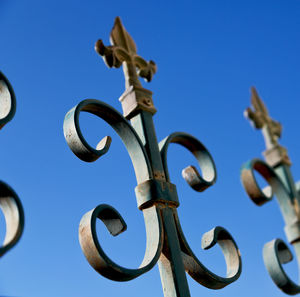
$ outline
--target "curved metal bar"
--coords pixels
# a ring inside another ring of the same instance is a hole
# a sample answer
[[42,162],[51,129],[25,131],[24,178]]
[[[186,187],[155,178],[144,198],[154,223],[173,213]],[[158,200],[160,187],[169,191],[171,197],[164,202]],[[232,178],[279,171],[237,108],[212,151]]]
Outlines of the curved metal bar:
[[[275,171],[265,162],[259,159],[254,159],[242,165],[241,174],[241,179],[244,187],[247,193],[254,203],[260,206],[272,199],[273,193],[276,195],[279,205],[283,212],[284,219],[287,224],[293,224],[295,219],[298,215],[295,213],[290,213],[294,210],[292,203],[291,198],[287,189]],[[255,178],[254,171],[256,171],[267,181],[269,185],[262,190]]]
[[12,87],[8,80],[0,70],[0,107],[1,105],[0,114],[0,129],[6,124],[14,117],[16,109],[16,100],[14,92]]
[[[274,170],[266,163],[258,159],[254,159],[243,164],[241,170],[241,180],[244,187],[247,193],[254,203],[260,206],[273,199],[272,198],[273,194],[271,186],[268,186],[263,189],[258,184],[254,175],[254,170],[260,173],[266,180],[270,180],[270,178],[276,179],[276,174]],[[280,180],[277,181],[280,183]]]
[[5,218],[6,224],[6,234],[2,246],[0,246],[0,257],[2,256],[16,244],[20,238],[22,234],[24,227],[24,213],[22,205],[19,198],[15,192],[10,186],[0,180],[0,207],[3,212]]
[[216,168],[212,157],[208,151],[202,143],[197,139],[191,135],[183,132],[175,132],[170,135],[161,141],[159,144],[162,160],[166,175],[167,181],[171,181],[170,180],[167,163],[167,153],[168,147],[170,143],[175,143],[181,145],[190,151],[196,158],[200,167],[203,176],[200,175],[197,169],[193,166],[189,166],[182,170],[182,176],[190,186],[195,190],[199,192],[202,192],[215,183],[216,179]]
[[227,269],[226,277],[222,277],[215,274],[206,268],[197,258],[189,246],[182,231],[177,213],[174,215],[181,247],[184,266],[187,273],[196,281],[206,287],[213,289],[220,289],[228,285],[238,279],[241,273],[242,265],[240,252],[234,240],[228,231],[222,227],[216,227],[203,235],[202,240],[202,248],[206,250],[212,248],[216,243],[220,246],[225,258]]
[[110,146],[111,140],[109,136],[104,137],[98,144],[96,149],[91,147],[84,138],[80,129],[79,120],[79,115],[81,111],[89,112],[101,118],[111,125],[114,130],[119,134],[128,151],[132,161],[138,183],[139,183],[152,178],[151,166],[144,148],[139,137],[135,131],[123,116],[117,111],[110,106],[100,101],[92,99],[88,99],[82,101],[68,112],[65,117],[63,126],[65,138],[70,148],[77,157],[86,162],[92,162],[96,160],[107,152]]
[[291,295],[295,295],[300,293],[300,286],[295,283],[288,277],[283,268],[282,264],[288,263],[293,260],[293,256],[288,247],[281,239],[274,239],[264,245],[263,252],[263,256],[265,265],[271,277],[275,283],[281,290],[287,294]]
[[163,234],[161,218],[158,209],[154,206],[147,209],[143,210],[146,226],[147,242],[145,255],[141,265],[138,269],[130,269],[119,266],[108,257],[103,250],[98,240],[96,230],[96,221],[98,217],[106,226],[109,232],[114,236],[119,234],[126,230],[126,223],[118,212],[112,207],[105,204],[101,204],[84,215],[81,220],[79,230],[79,239],[81,247],[90,265],[100,274],[112,280],[119,281],[129,281],[150,270],[156,263],[161,253],[163,241]]

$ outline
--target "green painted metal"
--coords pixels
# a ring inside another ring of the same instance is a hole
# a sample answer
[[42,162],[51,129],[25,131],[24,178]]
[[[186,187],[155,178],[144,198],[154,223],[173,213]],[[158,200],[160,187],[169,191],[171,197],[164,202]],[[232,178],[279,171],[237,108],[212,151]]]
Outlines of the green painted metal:
[[[273,194],[276,196],[286,225],[284,229],[288,240],[295,248],[299,268],[300,266],[300,213],[299,204],[300,200],[299,192],[293,178],[290,170],[291,162],[288,156],[285,148],[279,145],[278,140],[281,135],[281,125],[277,122],[271,119],[265,106],[254,88],[252,88],[252,103],[254,110],[247,108],[246,115],[253,123],[257,129],[262,129],[263,135],[265,139],[267,149],[264,153],[266,162],[258,159],[254,159],[244,164],[241,170],[241,177],[243,185],[253,202],[259,206],[271,200]],[[282,264],[292,261],[293,257],[287,245],[280,239],[275,239],[265,244],[263,251],[263,256],[265,265],[271,277],[277,286],[284,292],[290,295],[294,295],[300,293],[300,286],[293,282],[284,271]],[[270,185],[261,189],[255,177],[254,171],[259,173],[267,182]]]
[[84,215],[80,223],[79,236],[81,247],[90,265],[103,276],[116,281],[128,281],[137,277],[150,270],[158,262],[165,297],[186,297],[190,295],[186,276],[186,272],[199,283],[211,289],[220,289],[237,280],[241,272],[241,262],[240,253],[235,242],[229,233],[223,227],[217,227],[203,235],[202,248],[208,249],[219,243],[224,255],[227,266],[227,277],[221,277],[208,270],[197,258],[189,246],[182,231],[177,213],[179,202],[176,187],[171,182],[167,166],[167,149],[172,142],[187,148],[195,156],[202,172],[202,177],[194,166],[190,166],[183,170],[183,177],[193,189],[200,192],[213,185],[216,179],[216,169],[212,157],[200,141],[188,134],[180,132],[174,133],[158,143],[153,122],[153,116],[156,110],[153,104],[151,91],[144,89],[139,81],[138,76],[144,77],[147,81],[151,80],[153,75],[156,71],[156,66],[153,61],[147,62],[136,53],[136,45],[117,17],[111,35],[112,46],[105,46],[100,39],[96,44],[96,51],[101,55],[108,66],[118,68],[122,65],[125,74],[126,90],[120,98],[124,116],[108,105],[98,100],[85,100],[81,102],[66,114],[64,122],[64,135],[69,146],[76,156],[87,162],[92,162],[108,152],[111,140],[109,136],[104,137],[94,150],[85,140],[80,129],[79,116],[81,112],[89,112],[105,120],[119,135],[124,142],[133,164],[137,181],[137,186],[135,190],[138,207],[144,215],[147,238],[146,252],[141,265],[136,269],[128,269],[117,264],[104,252],[97,237],[96,230],[96,219],[102,220],[111,234],[115,236],[126,230],[126,223],[117,210],[106,204],[101,204]]
[[[6,224],[6,232],[3,243],[0,247],[0,257],[4,255],[8,251],[18,242],[22,234],[24,227],[24,213],[22,205],[20,200],[18,196],[15,192],[9,185],[2,181],[0,181],[0,207],[4,215]],[[0,70],[0,129],[12,119],[15,113],[16,108],[16,104],[15,95],[12,87],[8,80]]]

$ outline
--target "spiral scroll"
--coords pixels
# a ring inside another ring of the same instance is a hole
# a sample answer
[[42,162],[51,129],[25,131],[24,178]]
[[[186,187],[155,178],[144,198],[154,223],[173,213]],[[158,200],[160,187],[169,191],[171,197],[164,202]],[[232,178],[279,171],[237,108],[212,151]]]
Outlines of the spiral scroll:
[[86,162],[93,162],[108,151],[111,141],[110,136],[107,136],[102,139],[97,146],[97,150],[91,147],[84,138],[81,132],[79,122],[79,115],[81,111],[88,112],[93,114],[103,119],[118,133],[126,147],[132,161],[138,182],[142,182],[151,178],[152,176],[151,167],[146,153],[139,137],[135,131],[123,116],[117,111],[110,106],[100,101],[92,99],[88,99],[81,102],[66,114],[63,127],[65,138],[70,148],[77,157]]
[[182,176],[190,186],[195,190],[201,192],[205,190],[216,182],[216,170],[214,162],[209,152],[200,141],[191,135],[183,132],[175,132],[170,135],[164,139],[159,143],[162,159],[166,175],[167,180],[170,181],[170,178],[167,163],[167,151],[170,143],[176,143],[183,146],[187,149],[197,158],[198,164],[202,172],[203,178],[199,173],[195,166],[189,166],[182,170]]
[[184,266],[188,274],[197,282],[211,289],[220,289],[230,284],[240,277],[242,266],[240,252],[233,238],[227,230],[218,226],[204,234],[202,238],[202,248],[206,250],[212,248],[216,243],[220,246],[224,256],[227,268],[226,277],[222,277],[215,274],[206,268],[197,258],[187,243],[179,222],[178,216],[176,214],[176,223],[180,241]]
[[96,230],[96,218],[100,219],[106,226],[109,232],[114,236],[115,236],[126,230],[126,223],[118,212],[112,207],[106,204],[102,204],[84,215],[80,223],[79,232],[79,238],[82,249],[88,261],[93,268],[102,275],[112,280],[119,281],[128,281],[133,279],[150,270],[156,263],[161,253],[163,238],[162,224],[158,211],[154,206],[143,211],[145,220],[147,239],[147,243],[145,255],[143,261],[138,269],[130,269],[122,267],[113,262],[104,252],[98,240]]

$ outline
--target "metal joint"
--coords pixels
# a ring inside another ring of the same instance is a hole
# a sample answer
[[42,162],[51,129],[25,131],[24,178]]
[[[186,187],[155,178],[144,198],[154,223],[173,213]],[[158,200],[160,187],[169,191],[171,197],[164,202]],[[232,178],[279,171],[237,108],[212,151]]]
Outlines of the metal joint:
[[152,93],[151,91],[141,87],[135,86],[130,86],[122,95],[119,99],[122,105],[123,113],[124,117],[129,120],[142,111],[146,111],[153,115],[157,112],[153,104],[152,97]]
[[137,200],[137,205],[140,210],[153,206],[155,204],[166,205],[170,207],[179,207],[179,202],[177,194],[176,186],[172,183],[160,180],[154,180],[148,180],[143,183],[138,185],[135,189]]
[[300,221],[297,221],[289,225],[286,225],[284,228],[285,233],[289,242],[292,244],[300,240]]

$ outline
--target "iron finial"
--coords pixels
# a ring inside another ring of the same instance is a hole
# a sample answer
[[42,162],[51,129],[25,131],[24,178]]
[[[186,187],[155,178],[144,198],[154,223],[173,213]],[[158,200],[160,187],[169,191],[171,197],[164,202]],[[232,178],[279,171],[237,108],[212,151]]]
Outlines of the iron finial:
[[137,76],[143,77],[148,82],[150,82],[157,69],[156,64],[151,60],[148,62],[144,60],[141,56],[137,55],[137,50],[135,42],[126,30],[121,21],[120,17],[116,17],[114,25],[110,35],[110,40],[111,46],[105,46],[101,39],[96,42],[95,47],[96,52],[103,57],[103,59],[106,65],[111,68],[113,67],[118,68],[123,65],[126,90],[119,100],[121,101],[125,117],[128,119],[132,118],[139,110],[145,110],[154,114],[156,111],[152,101],[152,92],[143,88]]
[[288,156],[286,148],[285,148],[279,144],[278,140],[281,136],[282,131],[282,127],[280,123],[276,121],[271,118],[267,109],[264,103],[259,96],[254,86],[251,89],[251,102],[253,109],[249,107],[244,112],[245,117],[249,119],[253,124],[256,129],[261,129],[264,137],[266,148],[264,155],[266,159],[268,164],[272,166],[277,164],[281,162],[285,162],[286,164],[291,165],[291,162]]

